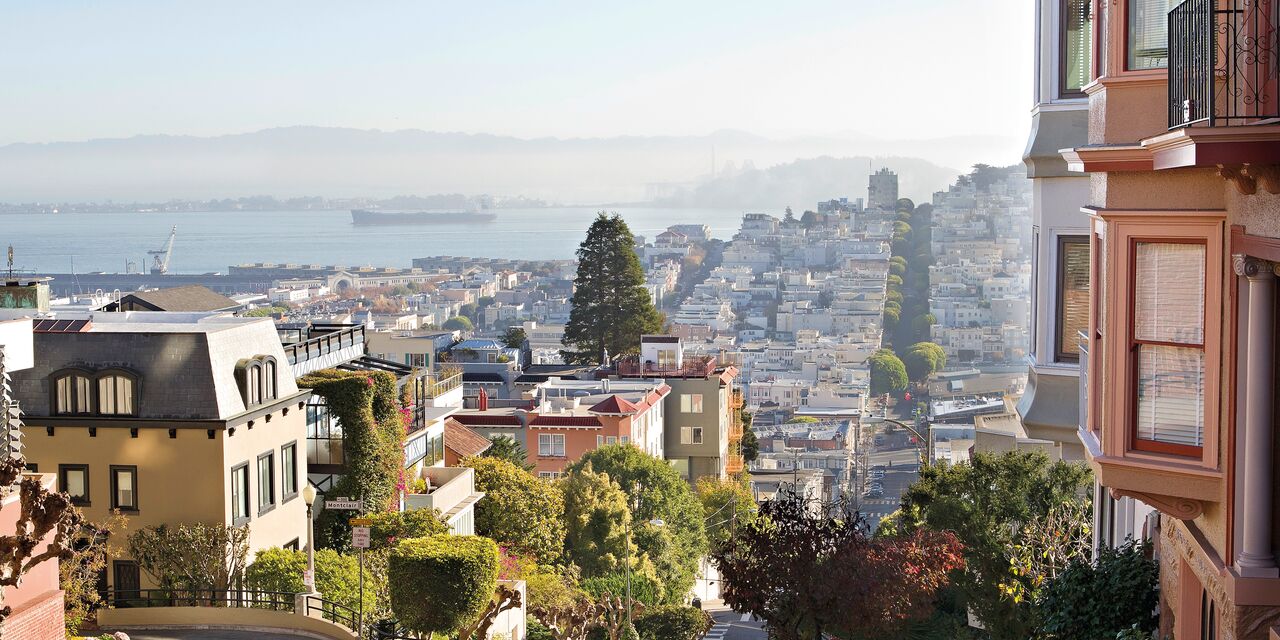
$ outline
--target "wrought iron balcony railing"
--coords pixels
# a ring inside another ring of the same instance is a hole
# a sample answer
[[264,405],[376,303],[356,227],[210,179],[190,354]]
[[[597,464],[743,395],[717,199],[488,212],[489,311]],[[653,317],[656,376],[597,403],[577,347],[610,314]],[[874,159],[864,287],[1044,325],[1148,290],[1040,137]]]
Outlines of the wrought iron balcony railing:
[[1277,29],[1280,0],[1185,0],[1168,14],[1168,116],[1170,129],[1196,125],[1219,126],[1240,126],[1280,118],[1280,33]]

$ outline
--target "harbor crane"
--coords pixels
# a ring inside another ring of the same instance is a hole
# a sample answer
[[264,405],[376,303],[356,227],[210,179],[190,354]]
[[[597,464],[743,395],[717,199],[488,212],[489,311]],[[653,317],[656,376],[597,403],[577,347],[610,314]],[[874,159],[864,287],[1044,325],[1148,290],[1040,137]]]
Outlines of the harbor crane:
[[167,274],[168,270],[174,242],[176,235],[176,226],[173,226],[169,235],[167,243],[163,249],[147,251],[148,255],[154,257],[150,271],[152,275],[160,275]]

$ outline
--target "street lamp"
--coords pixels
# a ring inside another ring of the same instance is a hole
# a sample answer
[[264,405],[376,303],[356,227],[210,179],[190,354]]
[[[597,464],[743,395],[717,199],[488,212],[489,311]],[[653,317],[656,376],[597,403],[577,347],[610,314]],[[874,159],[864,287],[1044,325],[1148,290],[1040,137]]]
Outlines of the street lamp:
[[313,507],[317,494],[313,485],[308,480],[302,490],[302,497],[305,504],[308,524],[307,537],[307,570],[305,582],[311,594],[316,594],[314,564],[314,530]]

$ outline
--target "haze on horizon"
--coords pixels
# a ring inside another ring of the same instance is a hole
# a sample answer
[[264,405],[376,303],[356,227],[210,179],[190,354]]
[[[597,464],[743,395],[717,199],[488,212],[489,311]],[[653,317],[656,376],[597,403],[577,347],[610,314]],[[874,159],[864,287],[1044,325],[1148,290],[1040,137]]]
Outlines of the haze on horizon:
[[[973,162],[1016,163],[1030,122],[1033,7],[1020,0],[960,3],[943,0],[838,0],[593,3],[579,1],[456,3],[393,0],[375,3],[230,0],[216,5],[130,0],[108,3],[21,3],[0,0],[0,70],[7,87],[0,95],[0,163],[10,183],[0,180],[0,198],[52,199],[226,197],[257,194],[334,196],[465,191],[529,195],[577,201],[635,198],[646,183],[696,180],[709,167],[713,145],[720,161],[764,167],[818,155],[913,156],[960,171]],[[280,128],[317,127],[325,158],[351,156],[340,129],[447,132],[514,137],[511,148],[476,155],[475,166],[490,168],[493,177],[446,178],[433,162],[412,158],[425,178],[386,181],[358,176],[321,193],[311,186],[334,181],[308,166],[295,147],[218,156],[222,137],[242,138],[248,148],[280,135],[242,136]],[[588,163],[620,162],[588,190],[549,184],[522,165],[537,162],[547,171],[577,171],[583,164],[557,163],[561,148],[632,145],[634,149],[581,157]],[[211,137],[212,143],[176,139],[166,146],[86,142],[154,135]],[[709,142],[712,132],[738,130],[773,141],[736,148]],[[654,152],[655,143],[631,135],[685,139],[681,154]],[[529,151],[552,137],[567,141],[541,156]]]

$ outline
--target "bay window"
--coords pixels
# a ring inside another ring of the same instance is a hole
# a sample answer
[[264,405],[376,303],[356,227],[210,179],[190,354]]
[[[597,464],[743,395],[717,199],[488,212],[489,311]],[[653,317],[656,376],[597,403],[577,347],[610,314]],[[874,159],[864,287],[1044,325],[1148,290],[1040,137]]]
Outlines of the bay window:
[[1059,97],[1083,97],[1082,88],[1091,81],[1092,65],[1093,4],[1092,0],[1062,0],[1060,4],[1061,18],[1060,23],[1061,27],[1059,47],[1060,64],[1059,69]]
[[1181,0],[1126,0],[1126,48],[1127,54],[1126,69],[1133,70],[1159,69],[1167,67],[1168,55],[1168,14]]
[[1089,318],[1090,261],[1089,256],[1090,249],[1088,236],[1058,236],[1055,350],[1055,359],[1060,362],[1075,362],[1079,360],[1076,338],[1079,333],[1087,331]]

